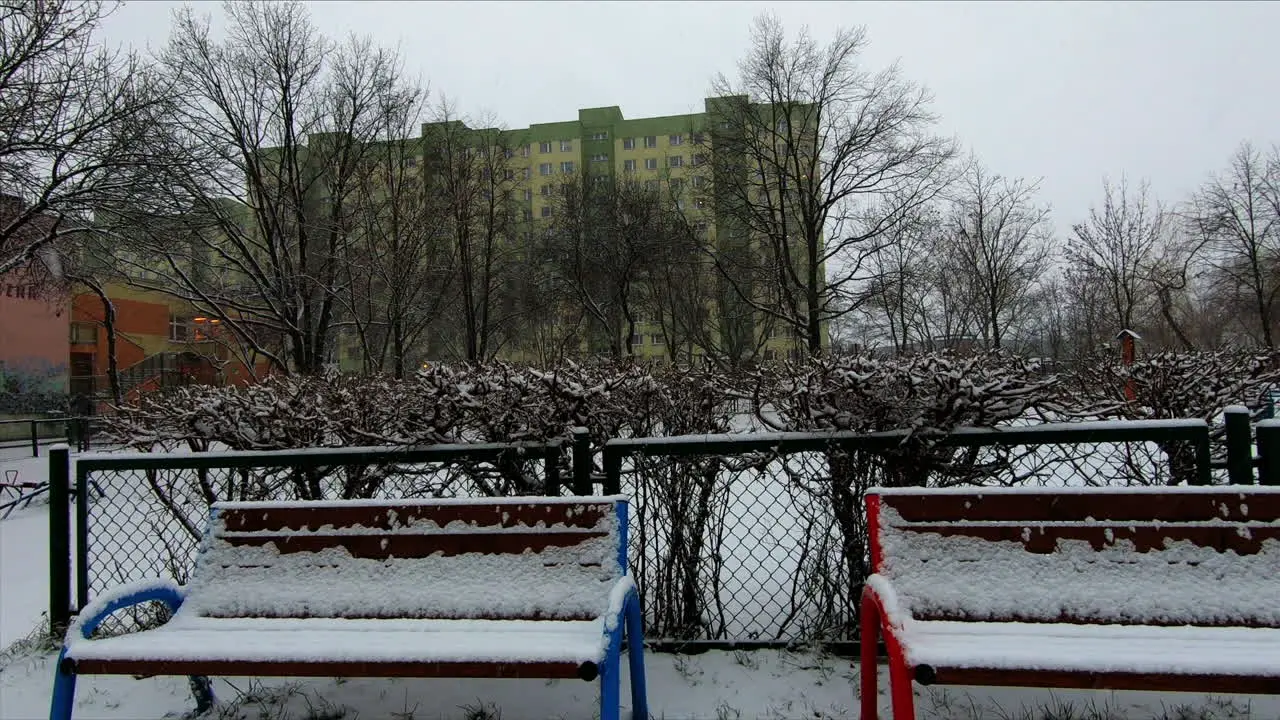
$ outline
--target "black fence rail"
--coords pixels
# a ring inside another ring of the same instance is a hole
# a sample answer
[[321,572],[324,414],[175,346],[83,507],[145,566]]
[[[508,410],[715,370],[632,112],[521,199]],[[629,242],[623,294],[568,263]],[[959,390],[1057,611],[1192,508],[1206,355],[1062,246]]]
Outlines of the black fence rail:
[[1066,423],[999,429],[960,429],[947,434],[755,433],[610,440],[594,452],[584,429],[575,430],[570,443],[445,445],[416,448],[362,448],[194,454],[103,453],[72,457],[62,448],[50,456],[50,620],[58,628],[104,587],[157,575],[185,582],[211,502],[222,500],[383,498],[624,493],[632,498],[631,556],[645,611],[647,635],[658,644],[683,648],[773,646],[819,642],[835,649],[855,644],[857,596],[868,569],[861,494],[871,486],[1163,485],[1280,482],[1280,419],[1253,423],[1232,410],[1217,460],[1211,450],[1216,432],[1202,420]]
[[92,418],[81,416],[58,416],[35,418],[24,418],[0,420],[0,449],[29,448],[32,457],[39,457],[42,442],[47,446],[59,442],[67,442],[81,452],[89,448],[94,427]]

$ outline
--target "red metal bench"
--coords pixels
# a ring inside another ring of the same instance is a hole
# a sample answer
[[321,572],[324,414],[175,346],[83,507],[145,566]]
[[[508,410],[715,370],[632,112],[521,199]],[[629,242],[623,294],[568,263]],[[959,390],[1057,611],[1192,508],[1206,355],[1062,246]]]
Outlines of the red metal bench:
[[912,680],[923,684],[1280,694],[1280,489],[1251,487],[1161,488],[873,490],[866,495],[873,570],[862,597],[862,718],[877,717],[876,640],[883,633],[888,657],[894,719],[914,718]]
[[[627,634],[633,711],[636,718],[647,717],[639,604],[627,564],[627,501],[622,497],[522,498],[484,500],[216,503],[189,585],[181,587],[167,581],[135,583],[93,599],[69,629],[57,670],[51,713],[53,720],[70,719],[78,674],[188,675],[201,712],[214,703],[207,676],[434,677],[600,678],[602,719],[620,717],[621,640]],[[95,629],[115,610],[155,600],[170,606],[172,618],[158,628],[92,640]]]

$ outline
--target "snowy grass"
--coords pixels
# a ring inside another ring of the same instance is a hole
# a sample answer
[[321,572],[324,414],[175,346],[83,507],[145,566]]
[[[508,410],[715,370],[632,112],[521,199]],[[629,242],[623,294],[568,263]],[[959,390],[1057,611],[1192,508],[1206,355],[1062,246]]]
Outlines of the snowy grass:
[[[443,680],[252,678],[217,678],[213,684],[220,703],[200,720],[522,720],[528,719],[593,720],[598,717],[598,684],[572,680]],[[765,650],[746,652],[709,652],[699,655],[647,654],[646,663],[652,717],[674,720],[725,720],[770,719],[851,720],[858,717],[857,670],[848,660],[816,654]],[[1215,696],[1194,694],[916,686],[918,716],[923,720],[1266,720],[1280,717],[1280,699],[1263,696]],[[157,720],[179,716],[193,707],[185,677],[160,677],[137,680],[129,677],[97,676],[80,678],[76,720]],[[34,720],[47,716],[55,655],[27,654],[0,672],[0,714],[7,720]],[[887,677],[882,671],[880,705],[882,717],[888,717]],[[623,699],[628,703],[628,678],[623,677]]]

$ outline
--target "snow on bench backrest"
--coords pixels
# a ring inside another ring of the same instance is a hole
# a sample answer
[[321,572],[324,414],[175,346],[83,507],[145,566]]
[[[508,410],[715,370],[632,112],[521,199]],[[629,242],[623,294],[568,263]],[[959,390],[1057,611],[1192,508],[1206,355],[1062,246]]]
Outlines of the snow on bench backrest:
[[216,503],[182,611],[208,617],[472,618],[499,619],[589,619],[601,616],[609,606],[609,593],[623,573],[619,555],[623,538],[618,517],[620,498],[515,498],[466,501]]
[[917,620],[1010,621],[1280,627],[1280,488],[1220,488],[963,490],[874,490],[868,494],[873,564],[895,589],[901,609]]

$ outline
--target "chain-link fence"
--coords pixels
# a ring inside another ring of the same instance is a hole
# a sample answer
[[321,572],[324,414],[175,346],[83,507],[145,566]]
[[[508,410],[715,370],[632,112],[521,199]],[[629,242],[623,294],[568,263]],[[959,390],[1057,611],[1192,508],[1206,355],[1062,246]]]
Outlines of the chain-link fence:
[[[383,449],[191,454],[107,454],[81,457],[74,466],[77,507],[75,562],[76,608],[107,587],[148,577],[187,580],[212,501],[222,500],[393,499],[544,494],[618,492],[631,496],[630,555],[645,611],[647,636],[660,642],[844,642],[855,638],[858,594],[868,571],[862,493],[872,486],[1064,486],[1202,484],[1210,483],[1210,429],[1201,421],[1058,424],[998,430],[960,430],[947,435],[804,433],[722,435],[611,440],[598,457],[604,474],[592,476],[594,462],[584,435],[575,439],[572,456],[558,444],[439,446],[405,450]],[[155,620],[145,608],[134,622]]]
[[605,451],[606,491],[616,488],[632,498],[631,556],[646,616],[648,637],[676,641],[842,642],[855,640],[860,586],[869,572],[862,493],[873,486],[1061,486],[1209,484],[1209,428],[1200,421],[1177,422],[1083,423],[999,430],[962,430],[946,436],[909,438],[904,434],[784,434],[612,440]]
[[[412,499],[559,494],[568,460],[559,445],[531,444],[498,445],[478,444],[407,449],[359,449],[171,455],[151,454],[121,454],[81,457],[75,464],[77,507],[76,538],[76,607],[81,607],[106,588],[148,578],[169,578],[185,584],[214,501],[376,499]],[[152,621],[157,608],[143,607],[132,617],[104,625],[103,632],[118,631],[123,623]]]

